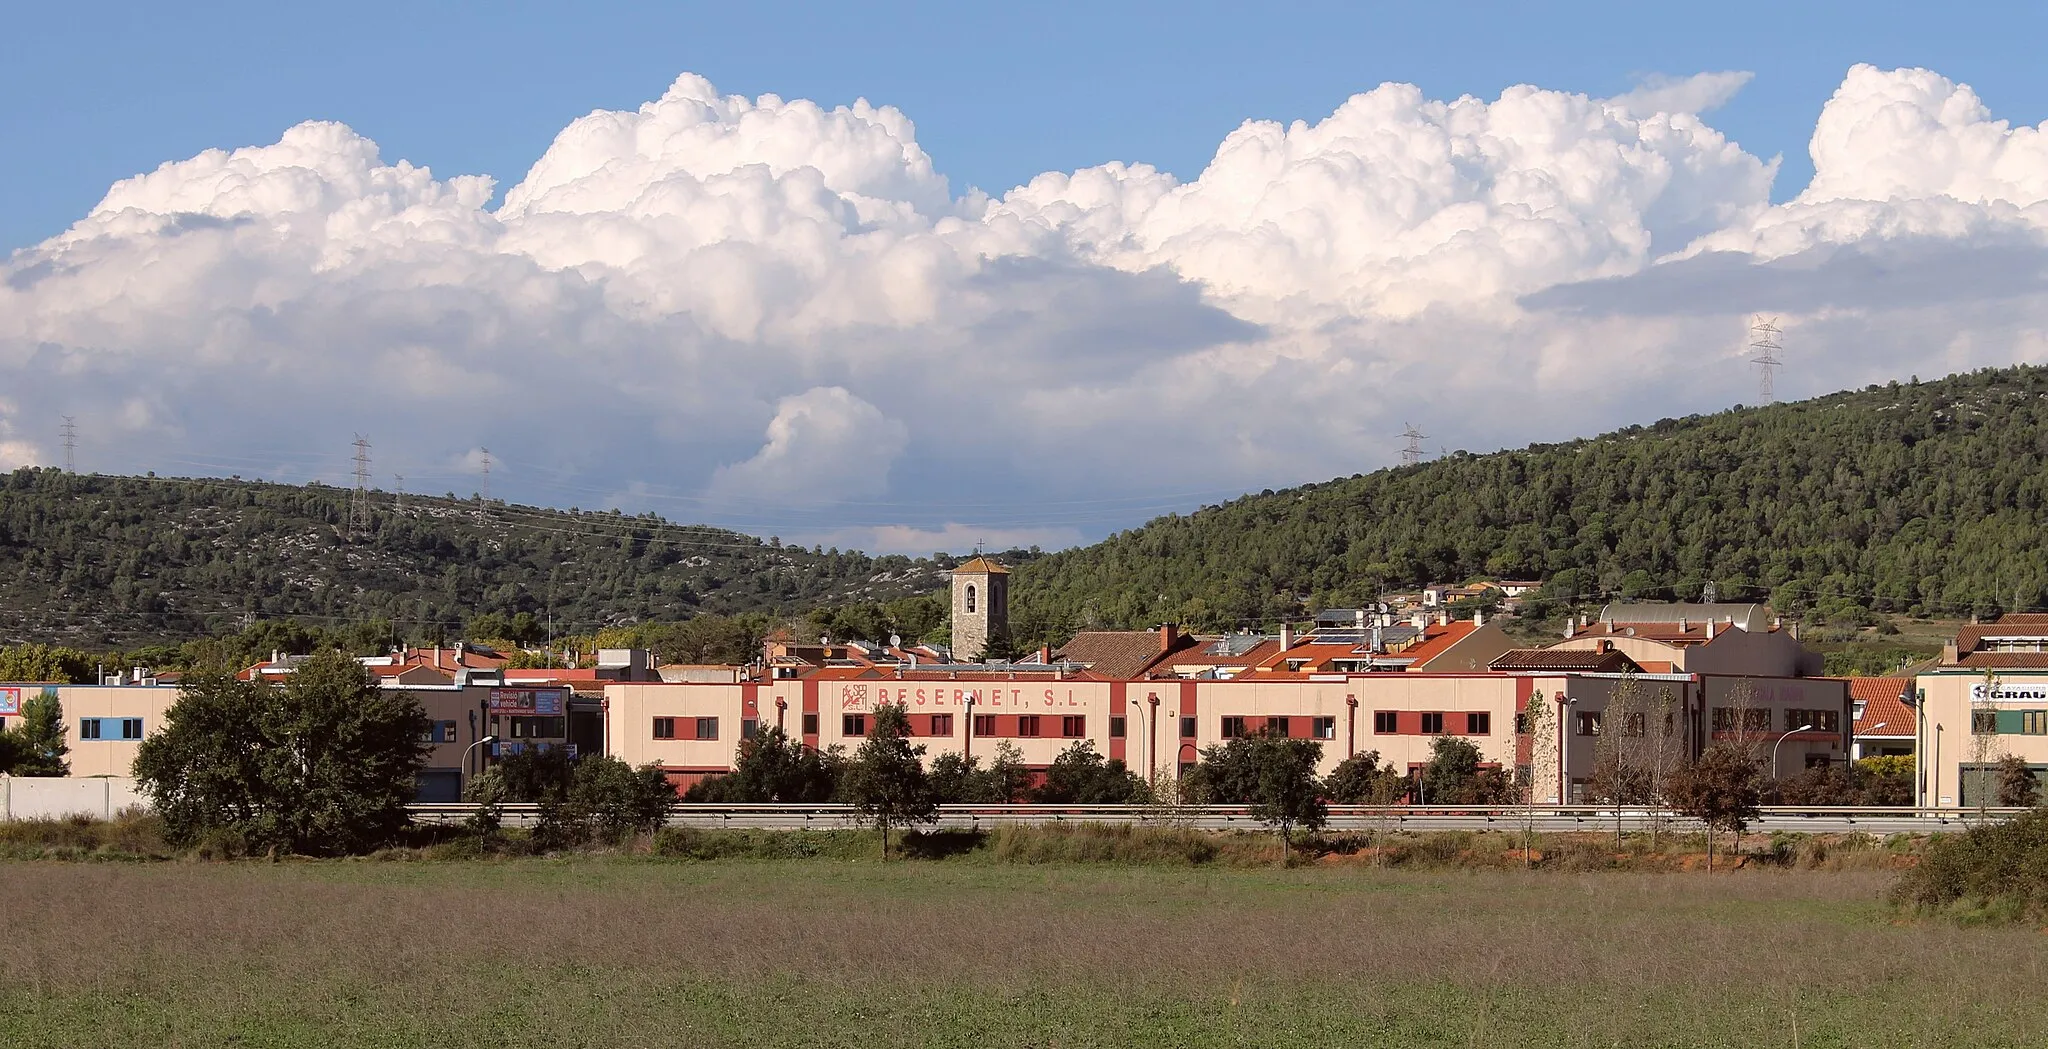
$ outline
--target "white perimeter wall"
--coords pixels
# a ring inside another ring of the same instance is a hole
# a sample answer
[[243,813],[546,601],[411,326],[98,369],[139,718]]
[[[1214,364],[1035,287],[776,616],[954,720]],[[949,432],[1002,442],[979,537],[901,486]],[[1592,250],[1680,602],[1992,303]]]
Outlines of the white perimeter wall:
[[46,778],[0,776],[0,820],[59,818],[75,815],[84,815],[107,819],[126,809],[147,806],[147,801],[137,788],[137,781],[128,777]]

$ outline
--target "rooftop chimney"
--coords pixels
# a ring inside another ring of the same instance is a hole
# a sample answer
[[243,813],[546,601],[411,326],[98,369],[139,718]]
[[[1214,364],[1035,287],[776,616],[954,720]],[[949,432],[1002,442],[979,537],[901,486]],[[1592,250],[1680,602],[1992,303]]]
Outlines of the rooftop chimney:
[[[1041,664],[1051,664],[1051,655],[1049,645],[1042,645],[1038,651],[1038,659]],[[915,657],[914,652],[911,657],[914,663]]]
[[1279,642],[1282,652],[1289,650],[1293,647],[1294,639],[1292,624],[1284,622],[1281,627]]
[[1681,615],[1678,620],[1678,631],[1682,634],[1689,630],[1689,621],[1687,617]]
[[1611,641],[1603,638],[1596,641],[1596,645],[1595,650],[1596,654],[1607,654],[1611,649]]
[[1484,614],[1483,610],[1475,609],[1473,616],[1473,624],[1476,628],[1484,625]]
[[1575,617],[1567,616],[1563,629],[1563,635],[1565,639],[1569,640],[1575,635]]
[[1715,620],[1710,616],[1706,624],[1706,638],[1709,642],[1713,640],[1716,632],[1715,627]]
[[1171,652],[1178,642],[1178,636],[1176,624],[1161,624],[1159,631],[1159,650],[1162,655]]

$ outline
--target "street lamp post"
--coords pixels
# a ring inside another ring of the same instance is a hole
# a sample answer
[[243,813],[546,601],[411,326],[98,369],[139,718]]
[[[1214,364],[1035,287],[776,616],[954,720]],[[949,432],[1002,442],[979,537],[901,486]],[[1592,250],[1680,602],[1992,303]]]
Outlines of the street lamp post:
[[1779,753],[1778,749],[1789,736],[1796,733],[1811,730],[1814,726],[1810,723],[1785,731],[1773,745],[1771,762],[1773,775],[1774,796],[1778,801],[1782,802],[1782,790],[1780,782],[1778,759]]
[[471,743],[465,750],[462,757],[462,765],[464,769],[468,768],[471,754],[477,747],[497,742],[498,738],[494,735],[485,735]]

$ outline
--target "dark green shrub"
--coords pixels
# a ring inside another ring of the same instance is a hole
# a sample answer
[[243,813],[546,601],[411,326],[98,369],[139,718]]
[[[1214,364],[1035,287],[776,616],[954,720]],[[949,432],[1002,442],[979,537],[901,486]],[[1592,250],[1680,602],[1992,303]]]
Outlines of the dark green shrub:
[[1948,911],[1968,920],[2041,920],[2048,915],[2048,810],[2037,809],[2007,820],[1976,826],[1961,834],[1938,838],[1928,846],[1919,864],[1902,874],[1891,895],[1896,904],[1921,911]]

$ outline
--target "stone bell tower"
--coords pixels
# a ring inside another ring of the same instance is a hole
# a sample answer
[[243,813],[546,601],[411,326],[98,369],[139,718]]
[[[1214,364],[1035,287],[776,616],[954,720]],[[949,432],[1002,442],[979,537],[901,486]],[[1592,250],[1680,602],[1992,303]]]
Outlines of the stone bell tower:
[[978,555],[954,569],[952,574],[951,645],[954,659],[961,662],[980,661],[993,637],[1008,635],[1007,606],[1008,569],[987,557]]

